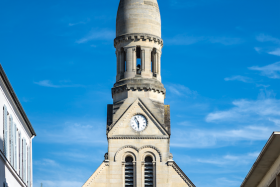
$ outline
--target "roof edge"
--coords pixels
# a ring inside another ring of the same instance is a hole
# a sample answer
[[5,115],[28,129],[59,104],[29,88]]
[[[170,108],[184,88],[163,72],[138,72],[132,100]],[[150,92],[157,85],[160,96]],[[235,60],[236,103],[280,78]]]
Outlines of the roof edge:
[[2,77],[6,86],[7,86],[8,90],[8,91],[12,97],[12,98],[14,101],[19,111],[27,125],[32,135],[36,136],[36,133],[32,126],[32,125],[27,116],[18,98],[15,93],[13,88],[1,64],[0,65],[0,74]]
[[274,131],[268,140],[258,157],[251,168],[249,172],[242,183],[240,187],[244,187],[244,186],[247,182],[250,177],[253,173],[256,168],[257,165],[260,161],[269,147],[275,137],[275,135],[280,135],[280,132],[278,131]]

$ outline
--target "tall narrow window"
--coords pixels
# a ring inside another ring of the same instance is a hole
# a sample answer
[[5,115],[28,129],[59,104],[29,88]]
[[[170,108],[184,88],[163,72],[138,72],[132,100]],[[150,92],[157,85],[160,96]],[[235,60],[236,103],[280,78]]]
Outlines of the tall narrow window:
[[19,163],[18,161],[19,166],[18,171],[19,171],[19,175],[21,178],[21,135],[19,132],[18,137],[18,151]]
[[127,156],[129,157],[126,157],[125,162],[125,187],[133,187],[134,185],[134,174],[133,159],[131,156]]
[[17,157],[18,159],[17,150],[17,145],[18,147],[17,142],[17,127],[15,123],[14,125],[14,156],[15,154],[14,159],[14,168],[17,172],[17,164],[18,166],[17,159],[18,161]]
[[4,136],[3,140],[4,140],[3,148],[4,154],[6,157],[7,159],[8,157],[8,153],[7,155],[8,151],[8,131],[7,116],[7,109],[5,105],[4,104],[3,111],[3,123],[4,129],[3,127],[4,131]]
[[147,156],[145,159],[145,168],[144,170],[145,174],[144,172],[145,180],[144,178],[145,182],[145,187],[153,187],[154,185],[154,178],[153,163],[153,158],[151,156]]
[[14,166],[13,162],[14,160],[13,161],[14,155],[14,146],[13,142],[14,144],[13,139],[13,120],[12,116],[10,116],[9,123],[9,160],[12,166]]

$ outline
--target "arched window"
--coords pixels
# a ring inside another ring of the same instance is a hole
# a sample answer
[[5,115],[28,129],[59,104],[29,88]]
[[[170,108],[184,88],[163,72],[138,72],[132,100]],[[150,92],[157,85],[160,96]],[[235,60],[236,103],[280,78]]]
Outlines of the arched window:
[[153,187],[154,185],[154,173],[153,158],[151,156],[147,156],[145,159],[144,177],[145,183],[145,187]]
[[134,185],[134,173],[133,158],[131,156],[127,156],[125,159],[125,187],[133,187]]

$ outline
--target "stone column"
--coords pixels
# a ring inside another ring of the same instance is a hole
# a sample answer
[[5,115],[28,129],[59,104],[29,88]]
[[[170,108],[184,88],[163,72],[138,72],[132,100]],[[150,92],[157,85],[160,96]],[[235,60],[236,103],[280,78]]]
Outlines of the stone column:
[[142,65],[141,69],[142,67],[142,72],[146,71],[145,70],[145,49],[141,49],[141,67]]
[[121,79],[124,72],[124,52],[120,49],[119,49],[116,51],[117,55],[117,77],[116,79],[117,81]]
[[153,187],[154,187],[158,186],[156,184],[156,177],[157,179],[156,174],[156,161],[153,161]]
[[157,50],[157,81],[158,79],[161,83],[161,51],[159,50]]
[[133,48],[125,48],[126,54],[126,71],[124,75],[124,78],[130,78],[135,77],[136,72],[133,72],[133,55],[134,51],[133,53]]
[[116,50],[117,65],[117,73],[116,80],[117,82],[120,78],[120,54],[119,50]]
[[136,53],[136,48],[132,48],[132,63],[133,61],[132,66],[132,71],[135,72],[136,72],[136,60],[137,62]]
[[152,48],[142,48],[142,71],[141,73],[142,77],[147,78],[152,78],[151,65],[152,60],[151,57]]
[[136,161],[133,161],[133,180],[134,184],[133,182],[133,187],[137,187],[137,174],[136,165]]

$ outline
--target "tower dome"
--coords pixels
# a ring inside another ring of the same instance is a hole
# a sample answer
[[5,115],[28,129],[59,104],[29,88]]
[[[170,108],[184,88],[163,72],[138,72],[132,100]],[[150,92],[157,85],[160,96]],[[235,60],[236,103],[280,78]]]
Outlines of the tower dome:
[[116,37],[128,34],[136,34],[134,33],[153,35],[158,37],[161,38],[161,20],[159,8],[157,0],[121,0],[119,5],[116,24]]

